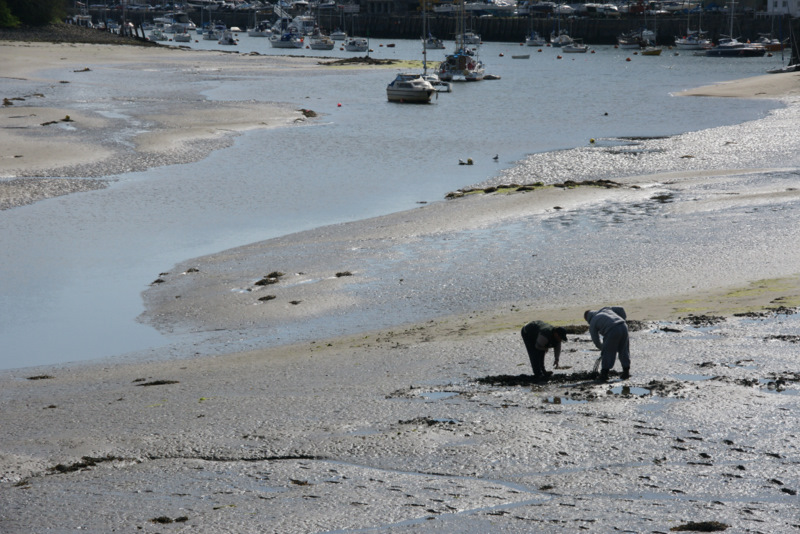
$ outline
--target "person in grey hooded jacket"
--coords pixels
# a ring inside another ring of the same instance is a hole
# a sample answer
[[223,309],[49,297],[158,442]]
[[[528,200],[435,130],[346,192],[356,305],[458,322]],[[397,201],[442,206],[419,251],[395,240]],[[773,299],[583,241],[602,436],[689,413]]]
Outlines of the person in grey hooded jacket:
[[623,370],[620,378],[627,379],[630,375],[630,361],[629,336],[626,312],[622,307],[613,306],[611,307],[604,307],[596,311],[588,310],[584,312],[584,318],[589,324],[589,333],[596,347],[601,350],[602,367],[600,379],[607,380],[609,371],[613,368],[618,354]]

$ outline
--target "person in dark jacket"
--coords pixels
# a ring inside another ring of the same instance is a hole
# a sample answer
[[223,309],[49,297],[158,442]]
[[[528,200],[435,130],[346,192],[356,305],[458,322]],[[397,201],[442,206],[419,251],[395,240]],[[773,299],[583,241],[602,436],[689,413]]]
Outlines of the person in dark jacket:
[[589,332],[593,342],[597,348],[601,350],[601,357],[602,365],[600,379],[608,380],[609,371],[613,368],[618,354],[623,370],[621,378],[626,379],[630,377],[630,360],[629,337],[626,312],[622,307],[612,306],[614,307],[604,307],[596,311],[588,310],[584,312],[584,318],[589,324]]
[[558,367],[561,349],[561,343],[567,341],[567,331],[562,327],[555,327],[545,322],[536,320],[527,324],[522,328],[521,333],[526,349],[528,353],[535,381],[545,381],[552,373],[548,373],[545,369],[544,358],[548,349],[552,347],[554,351],[554,367]]

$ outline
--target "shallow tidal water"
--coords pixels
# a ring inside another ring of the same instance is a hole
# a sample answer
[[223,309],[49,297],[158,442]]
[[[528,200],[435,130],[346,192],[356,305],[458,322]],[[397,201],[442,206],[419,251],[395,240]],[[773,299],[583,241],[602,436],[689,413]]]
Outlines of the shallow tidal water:
[[[260,100],[282,102],[316,111],[321,116],[302,126],[246,133],[201,161],[112,176],[110,188],[52,199],[0,212],[0,233],[3,305],[0,309],[0,370],[126,355],[144,359],[155,353],[191,354],[191,337],[165,336],[136,320],[143,310],[140,293],[164,271],[187,259],[320,226],[368,218],[442,200],[446,193],[512,170],[524,155],[588,145],[590,139],[663,136],[760,118],[780,104],[767,101],[672,97],[669,93],[711,83],[761,74],[780,63],[780,57],[734,60],[665,54],[659,57],[640,57],[609,47],[596,47],[596,53],[556,58],[556,50],[524,48],[513,44],[486,43],[480,50],[488,71],[502,79],[457,86],[427,106],[403,106],[386,102],[384,86],[394,75],[391,69],[270,72],[246,77],[212,73],[192,86],[211,100]],[[86,87],[84,107],[125,121],[124,105],[101,98],[93,103],[92,90],[101,96],[113,90],[115,79],[112,71],[103,82]],[[394,49],[373,45],[374,57],[419,58],[419,43],[397,41]],[[154,98],[176,75],[154,71],[141,74]],[[544,243],[581,221],[554,220],[555,224],[542,226]],[[447,313],[468,306],[457,292],[428,312]],[[271,53],[266,42],[241,35],[238,50]],[[369,313],[353,321],[352,327],[369,328]],[[458,238],[470,242],[484,238],[477,232]],[[530,53],[530,60],[511,59],[517,53]],[[457,165],[470,157],[475,165]],[[414,255],[425,255],[424,242]]]

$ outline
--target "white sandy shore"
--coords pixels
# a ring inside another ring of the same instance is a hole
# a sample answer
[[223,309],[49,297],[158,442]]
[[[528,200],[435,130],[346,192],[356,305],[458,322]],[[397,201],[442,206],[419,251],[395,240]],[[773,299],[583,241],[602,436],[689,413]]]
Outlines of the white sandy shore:
[[[585,334],[570,335],[557,381],[534,387],[524,379],[529,370],[517,330],[530,316],[530,309],[490,310],[384,331],[223,356],[133,363],[108,362],[1,373],[0,388],[0,531],[12,533],[55,531],[228,532],[576,532],[664,532],[690,522],[715,521],[729,525],[727,532],[781,532],[794,530],[800,477],[795,419],[800,398],[796,368],[800,323],[796,315],[680,321],[686,310],[730,316],[733,311],[800,305],[800,284],[793,266],[782,279],[741,281],[694,295],[674,294],[623,303],[644,326],[633,334],[634,366],[631,380],[607,385],[585,380],[597,355]],[[193,56],[183,51],[89,47],[78,54],[50,45],[0,44],[0,72],[35,91],[42,80],[26,79],[61,60],[67,72],[125,62],[129,67],[190,65]],[[22,155],[0,170],[14,176],[47,176],[61,164],[45,164],[47,140],[96,147],[101,168],[108,148],[92,130],[104,131],[105,123],[62,102],[52,110],[37,99],[37,116],[58,120],[66,113],[86,128],[42,139],[27,134],[39,119],[29,119],[25,129],[0,128],[2,155]],[[472,199],[468,220],[448,203],[384,219],[381,233],[412,234],[515,218],[532,206],[513,195]],[[141,111],[141,117],[156,124],[154,138],[139,138],[138,150],[156,150],[177,140],[221,135],[184,115]],[[798,77],[792,73],[698,89],[695,94],[785,97],[796,93]],[[295,110],[235,102],[241,112],[224,130],[281,125],[300,116]],[[199,321],[247,322],[214,295],[229,282],[210,278],[204,295],[198,288]],[[597,295],[585,294],[571,306],[552,307],[543,319],[579,325],[581,310],[596,303]],[[308,63],[274,64],[266,58],[209,56],[204,61],[236,62],[240,68],[312,68]],[[537,198],[542,205],[582,203],[581,190],[568,194],[552,190]],[[1,109],[1,126],[15,120],[9,106]],[[259,244],[236,251],[243,258],[260,253]],[[362,238],[376,237],[376,225],[361,225]],[[111,145],[114,158],[124,151]]]

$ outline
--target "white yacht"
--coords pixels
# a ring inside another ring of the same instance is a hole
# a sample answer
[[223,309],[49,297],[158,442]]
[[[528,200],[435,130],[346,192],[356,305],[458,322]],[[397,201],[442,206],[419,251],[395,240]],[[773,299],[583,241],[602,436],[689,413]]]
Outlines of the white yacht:
[[351,37],[347,39],[346,38],[344,46],[345,50],[353,52],[366,52],[368,49],[368,42],[366,38],[356,37]]
[[435,88],[419,74],[403,73],[399,73],[396,77],[387,87],[387,97],[390,102],[411,103],[426,103],[430,102],[432,94],[435,92]]

